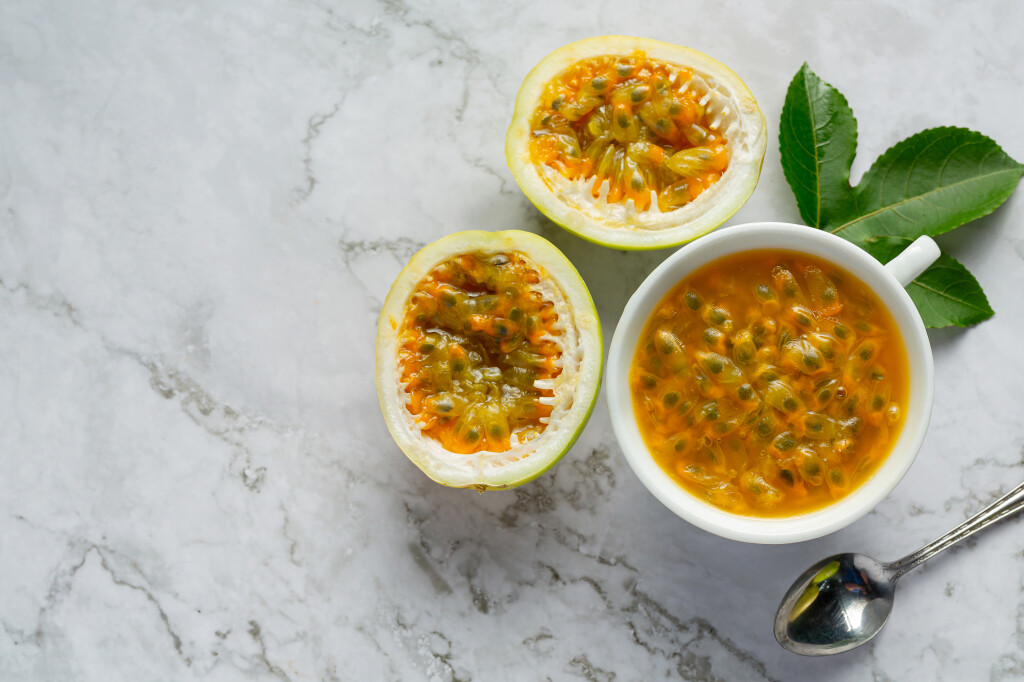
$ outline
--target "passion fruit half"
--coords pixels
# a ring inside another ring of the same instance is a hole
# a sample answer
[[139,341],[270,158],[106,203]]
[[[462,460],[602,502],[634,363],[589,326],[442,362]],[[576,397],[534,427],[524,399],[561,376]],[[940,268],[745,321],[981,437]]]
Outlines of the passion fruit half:
[[554,222],[588,240],[620,249],[656,249],[683,244],[720,226],[744,204],[756,186],[766,147],[766,122],[750,90],[730,68],[695,50],[658,41],[624,36],[605,36],[575,42],[548,55],[528,74],[518,93],[512,122],[506,137],[506,158],[514,177],[528,198]]
[[571,448],[589,417],[600,385],[603,345],[598,317],[586,285],[568,259],[547,240],[525,231],[467,231],[447,236],[420,249],[398,276],[387,297],[379,321],[376,348],[376,382],[380,404],[391,435],[409,459],[435,481],[447,486],[482,490],[510,488],[532,480],[554,465]]

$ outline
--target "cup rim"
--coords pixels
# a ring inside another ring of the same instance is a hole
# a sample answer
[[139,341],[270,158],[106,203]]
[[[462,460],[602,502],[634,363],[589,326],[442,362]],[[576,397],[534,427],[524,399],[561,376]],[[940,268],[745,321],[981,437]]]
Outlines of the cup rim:
[[[807,226],[776,222],[756,222],[723,228],[686,245],[668,257],[641,284],[627,302],[612,337],[606,371],[606,395],[613,431],[631,468],[648,490],[663,504],[686,521],[722,537],[751,543],[778,544],[814,539],[843,528],[867,514],[893,490],[907,472],[921,449],[930,419],[934,392],[934,371],[931,350],[923,322],[902,284],[880,263],[857,246],[837,236]],[[771,518],[736,515],[705,503],[676,483],[655,461],[641,438],[634,414],[628,372],[639,336],[654,308],[667,292],[690,272],[724,256],[740,252],[773,248],[801,252],[826,260],[856,276],[880,298],[891,314],[903,340],[910,371],[910,396],[904,425],[889,455],[872,476],[847,496],[821,509],[794,516]]]

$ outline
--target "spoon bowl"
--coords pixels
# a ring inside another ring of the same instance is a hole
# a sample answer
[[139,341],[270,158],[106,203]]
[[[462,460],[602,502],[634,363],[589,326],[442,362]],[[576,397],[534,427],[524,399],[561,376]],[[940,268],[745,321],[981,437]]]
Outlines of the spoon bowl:
[[791,651],[803,655],[814,656],[838,653],[857,647],[874,637],[885,623],[892,608],[895,586],[889,567],[866,555],[845,553],[823,559],[809,568],[793,583],[780,606],[775,622],[775,635],[778,642]]

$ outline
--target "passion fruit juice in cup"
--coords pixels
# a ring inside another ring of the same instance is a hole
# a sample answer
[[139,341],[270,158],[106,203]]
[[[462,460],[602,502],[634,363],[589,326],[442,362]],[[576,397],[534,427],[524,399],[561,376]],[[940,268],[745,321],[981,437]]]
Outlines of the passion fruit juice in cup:
[[674,254],[645,281],[627,305],[612,341],[607,379],[613,427],[631,466],[648,488],[676,513],[699,526],[726,537],[755,542],[786,542],[816,537],[846,525],[870,510],[898,483],[918,452],[932,407],[932,358],[921,319],[903,288],[939,254],[932,240],[920,241],[886,267],[843,239],[806,227],[768,222],[731,228],[702,239]]

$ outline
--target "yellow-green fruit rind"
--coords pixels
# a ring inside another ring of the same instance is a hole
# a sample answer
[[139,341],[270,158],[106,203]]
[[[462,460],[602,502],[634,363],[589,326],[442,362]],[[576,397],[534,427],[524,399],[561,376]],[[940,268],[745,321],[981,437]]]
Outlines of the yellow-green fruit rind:
[[[593,409],[600,384],[603,364],[603,344],[599,319],[587,287],[571,262],[550,242],[530,232],[510,230],[501,232],[466,231],[449,235],[422,248],[398,275],[385,301],[378,323],[375,378],[380,406],[391,435],[408,458],[434,481],[450,487],[495,490],[511,488],[535,479],[559,461],[579,437]],[[552,420],[534,442],[541,443],[537,450],[515,461],[505,461],[504,453],[479,452],[469,455],[446,452],[438,443],[419,434],[406,407],[406,395],[400,383],[401,370],[398,364],[398,336],[410,297],[418,283],[438,264],[464,253],[520,252],[552,280],[564,296],[578,334],[579,364],[572,405],[558,421]]]
[[[527,198],[547,217],[565,229],[593,243],[625,250],[644,250],[666,248],[689,242],[721,225],[735,214],[751,195],[758,181],[767,144],[765,119],[753,95],[743,81],[728,67],[696,50],[655,40],[625,36],[605,36],[581,40],[552,52],[533,68],[520,87],[511,124],[506,137],[505,154],[511,172]],[[742,139],[729,139],[731,164],[720,180],[686,206],[655,216],[639,213],[633,217],[611,220],[601,214],[601,208],[575,204],[556,193],[542,175],[530,154],[531,119],[548,84],[573,63],[602,56],[629,56],[637,50],[644,51],[648,59],[687,68],[730,93]]]

